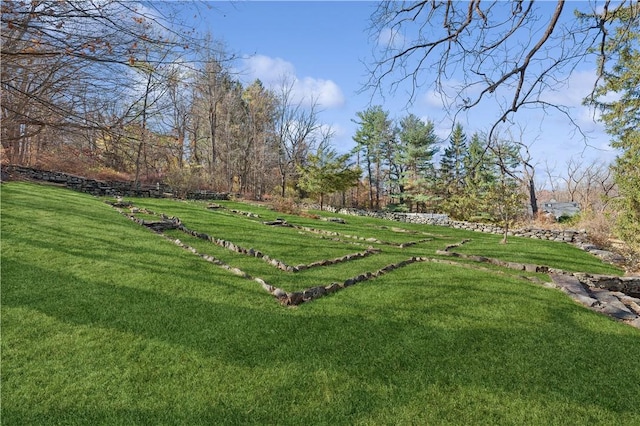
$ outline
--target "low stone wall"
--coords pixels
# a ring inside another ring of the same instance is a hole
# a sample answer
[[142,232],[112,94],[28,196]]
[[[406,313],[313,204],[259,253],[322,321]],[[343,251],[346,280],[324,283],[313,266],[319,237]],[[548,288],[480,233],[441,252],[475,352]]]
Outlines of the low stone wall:
[[346,215],[371,217],[408,223],[425,224],[445,226],[449,226],[450,220],[447,214],[419,213],[404,213],[394,212],[372,211],[357,209],[342,208],[338,209],[327,206],[326,210],[336,213]]
[[231,198],[229,193],[220,193],[209,191],[203,190],[199,190],[201,191],[196,191],[188,192],[186,196],[187,199],[198,200],[228,200]]
[[[371,211],[342,208],[343,209],[328,208],[327,210],[340,214],[372,217],[400,222],[444,226],[478,232],[497,234],[503,234],[504,228],[492,224],[458,221],[451,220],[446,214],[420,213],[406,213]],[[508,235],[538,239],[574,243],[586,242],[587,238],[587,233],[583,230],[554,230],[534,228],[528,228],[516,229],[509,231]]]
[[[587,240],[587,233],[583,230],[553,230],[528,227],[513,230],[508,232],[508,236],[514,236],[554,241],[574,243],[583,242]],[[458,229],[462,229],[480,232],[496,234],[504,234],[504,228],[495,225],[479,223],[455,221],[451,221],[448,226]]]
[[149,197],[161,198],[166,193],[170,193],[171,189],[166,185],[159,183],[155,185],[136,185],[131,181],[127,182],[123,181],[102,181],[66,173],[42,170],[21,166],[10,165],[6,167],[6,171],[12,180],[18,177],[25,179],[41,181],[56,184],[63,185],[67,188],[97,196],[126,196]]
[[[70,189],[91,194],[95,196],[109,196],[120,197],[127,196],[160,198],[173,196],[173,191],[168,185],[161,183],[149,185],[140,184],[136,185],[133,181],[104,181],[92,179],[66,173],[42,170],[23,166],[9,165],[2,167],[2,180],[10,180],[19,177],[25,179],[41,181],[62,185]],[[229,199],[229,194],[206,191],[198,191],[187,194],[187,198],[194,199],[206,199],[225,200]]]

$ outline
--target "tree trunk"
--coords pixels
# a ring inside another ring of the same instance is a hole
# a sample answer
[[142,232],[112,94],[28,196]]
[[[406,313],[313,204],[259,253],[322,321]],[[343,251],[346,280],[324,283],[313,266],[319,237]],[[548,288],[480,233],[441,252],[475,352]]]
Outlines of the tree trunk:
[[533,178],[530,178],[529,183],[529,188],[530,202],[532,210],[533,217],[535,218],[538,212],[538,208],[537,201],[535,185]]
[[285,170],[282,174],[281,185],[281,194],[282,198],[284,198],[286,194],[286,172]]
[[508,235],[509,229],[509,223],[507,215],[506,216],[505,214],[503,239],[501,240],[501,244],[507,244]]

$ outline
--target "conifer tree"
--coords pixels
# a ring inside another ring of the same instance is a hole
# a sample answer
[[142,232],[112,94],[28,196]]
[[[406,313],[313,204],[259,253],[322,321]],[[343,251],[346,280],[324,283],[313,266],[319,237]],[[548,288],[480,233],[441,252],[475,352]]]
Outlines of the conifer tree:
[[435,169],[433,163],[433,157],[438,150],[434,124],[430,121],[424,122],[413,114],[409,114],[400,121],[398,134],[401,148],[400,153],[402,169],[400,180],[401,203],[406,195],[408,199],[419,203],[423,203],[433,198],[431,187],[435,178]]
[[461,124],[457,123],[449,139],[449,144],[445,149],[440,162],[440,173],[439,177],[440,192],[444,200],[442,204],[443,210],[455,218],[464,219],[465,210],[463,206],[464,199],[463,195],[466,173],[466,165],[467,149],[466,136],[463,128]]
[[334,149],[329,148],[325,145],[321,145],[315,154],[310,154],[307,158],[307,164],[304,166],[299,166],[300,179],[298,184],[299,188],[313,195],[319,196],[320,205],[320,209],[323,210],[325,195],[340,191],[344,191],[351,187],[356,185],[361,173],[360,168],[350,166],[349,161],[350,154],[338,155]]
[[[640,47],[640,4],[636,2],[629,7],[617,10],[616,13],[605,16],[617,27],[605,48],[606,58],[615,62],[610,69],[605,69],[606,62],[602,62],[603,78],[595,92],[595,96],[585,101],[598,107],[602,112],[601,119],[604,123],[607,131],[613,138],[611,146],[621,151],[613,167],[615,181],[618,187],[620,197],[614,200],[618,211],[617,229],[620,236],[640,254]],[[607,96],[616,93],[616,100],[609,101]]]
[[356,123],[360,126],[353,138],[356,143],[353,153],[357,154],[358,162],[363,161],[365,165],[369,184],[369,208],[380,208],[381,183],[382,169],[382,152],[381,148],[392,136],[392,124],[387,111],[383,110],[381,106],[377,105],[357,113],[359,119]]

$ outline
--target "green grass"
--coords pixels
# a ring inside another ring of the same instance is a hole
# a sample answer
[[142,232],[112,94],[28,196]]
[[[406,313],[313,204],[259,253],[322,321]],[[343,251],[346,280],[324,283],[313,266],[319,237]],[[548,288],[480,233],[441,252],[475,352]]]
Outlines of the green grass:
[[[373,424],[640,424],[640,368],[636,362],[640,346],[640,331],[578,306],[559,291],[533,285],[509,275],[432,263],[414,264],[296,308],[283,308],[254,282],[236,276],[201,259],[127,219],[99,199],[53,187],[11,182],[1,186],[2,338],[2,424],[153,424]],[[292,289],[356,274],[417,253],[435,257],[434,250],[467,237],[473,241],[457,250],[511,260],[519,256],[566,269],[611,270],[596,259],[565,244],[513,239],[506,247],[498,244],[499,237],[434,227],[400,224],[349,217],[347,226],[350,234],[402,242],[416,239],[417,235],[390,231],[390,226],[431,234],[434,240],[404,249],[380,244],[381,254],[353,262],[293,274],[275,270],[259,260],[235,254],[194,238],[194,244],[238,267]],[[236,242],[236,238],[292,261],[315,260],[361,250],[357,245],[324,240],[286,228],[273,229],[259,223],[283,215],[261,210],[261,219],[205,210],[207,204],[135,199],[134,204],[181,217],[188,227]],[[346,226],[287,215],[289,222],[344,232]],[[257,207],[246,205],[238,209],[259,211]],[[285,244],[296,245],[297,250],[286,251]]]

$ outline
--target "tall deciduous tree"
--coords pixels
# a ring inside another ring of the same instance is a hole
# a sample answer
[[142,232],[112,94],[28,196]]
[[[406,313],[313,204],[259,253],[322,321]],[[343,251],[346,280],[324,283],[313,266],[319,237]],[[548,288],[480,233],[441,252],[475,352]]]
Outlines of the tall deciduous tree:
[[317,136],[321,126],[318,115],[318,104],[317,99],[296,99],[294,91],[295,77],[284,75],[279,88],[276,92],[277,108],[275,115],[275,135],[278,146],[278,168],[280,175],[280,182],[281,196],[285,198],[287,186],[294,187],[296,183],[298,166],[302,165],[308,154],[318,145]]
[[247,140],[242,160],[242,175],[243,189],[251,191],[256,199],[260,199],[272,185],[271,180],[277,165],[277,156],[278,148],[274,132],[274,121],[277,108],[275,95],[266,89],[259,79],[246,88],[243,94],[243,98],[246,110],[246,117],[248,124]]
[[521,163],[518,145],[510,141],[502,140],[496,140],[492,145],[499,172],[496,178],[488,188],[487,198],[489,209],[492,213],[495,220],[502,225],[504,230],[502,243],[507,243],[510,228],[515,220],[523,211],[523,204],[525,197],[521,190],[520,181],[517,176],[519,167]]
[[[175,59],[189,43],[190,37],[177,20],[173,18],[170,5],[163,5],[162,10],[151,4],[143,8],[129,2],[116,0],[92,1],[9,1],[2,1],[1,31],[2,145],[11,162],[29,162],[37,135],[48,134],[51,146],[53,140],[60,141],[55,148],[72,148],[88,157],[101,154],[92,151],[99,146],[98,136],[104,137],[109,132],[111,141],[119,140],[118,133],[132,122],[139,121],[139,117],[131,118],[132,94],[139,87],[130,66],[140,59],[140,54],[150,50],[171,53],[163,56]],[[49,154],[56,150],[50,146],[42,146]]]

